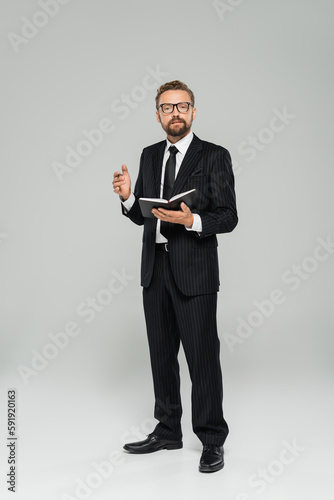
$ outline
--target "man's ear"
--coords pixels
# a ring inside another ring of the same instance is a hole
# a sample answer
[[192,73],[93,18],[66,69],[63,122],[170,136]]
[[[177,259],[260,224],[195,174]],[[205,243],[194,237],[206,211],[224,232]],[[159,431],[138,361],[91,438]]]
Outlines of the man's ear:
[[197,110],[196,108],[193,108],[192,114],[193,118],[193,120],[196,118]]
[[156,118],[159,123],[161,123],[159,112],[160,111],[156,110]]

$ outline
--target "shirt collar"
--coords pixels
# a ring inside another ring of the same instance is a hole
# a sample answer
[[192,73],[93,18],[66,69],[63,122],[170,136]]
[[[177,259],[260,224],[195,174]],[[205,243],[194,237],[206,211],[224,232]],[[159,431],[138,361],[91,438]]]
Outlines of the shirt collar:
[[170,142],[167,138],[166,141],[166,151],[168,151],[169,147],[173,145],[177,148],[180,153],[184,156],[192,140],[194,135],[192,131],[190,133],[180,140],[174,144],[170,143]]

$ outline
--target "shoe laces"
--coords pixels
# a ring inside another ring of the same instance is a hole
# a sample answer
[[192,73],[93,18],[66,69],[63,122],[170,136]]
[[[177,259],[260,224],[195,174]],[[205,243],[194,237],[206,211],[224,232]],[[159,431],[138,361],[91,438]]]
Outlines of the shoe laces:
[[216,445],[210,444],[203,446],[203,451],[208,451],[214,453],[220,453],[220,447]]

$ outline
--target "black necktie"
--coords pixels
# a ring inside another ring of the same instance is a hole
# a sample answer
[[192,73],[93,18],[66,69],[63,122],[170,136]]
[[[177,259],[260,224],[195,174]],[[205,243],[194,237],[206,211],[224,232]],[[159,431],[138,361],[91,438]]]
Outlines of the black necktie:
[[164,180],[163,197],[164,199],[169,200],[171,196],[173,186],[175,178],[176,158],[176,154],[178,153],[178,149],[174,146],[170,146],[169,151],[170,155],[166,163],[165,170]]
[[[169,149],[170,155],[166,163],[164,179],[163,196],[164,199],[168,200],[170,199],[175,179],[176,155],[179,151],[175,146],[170,146]],[[161,221],[160,231],[167,239],[168,237],[169,227],[170,223]]]

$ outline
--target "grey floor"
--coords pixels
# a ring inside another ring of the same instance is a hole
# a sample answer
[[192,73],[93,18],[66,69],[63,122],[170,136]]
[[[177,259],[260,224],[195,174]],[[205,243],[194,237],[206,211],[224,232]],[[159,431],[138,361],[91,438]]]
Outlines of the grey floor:
[[308,378],[299,370],[292,371],[290,365],[284,369],[273,366],[244,364],[233,371],[227,361],[225,372],[225,412],[231,431],[225,447],[225,469],[214,474],[200,474],[197,467],[202,447],[190,428],[190,384],[184,361],[181,357],[182,385],[184,413],[183,420],[184,446],[183,450],[167,451],[139,456],[122,452],[123,443],[144,437],[155,425],[150,412],[152,402],[151,383],[147,373],[134,379],[115,383],[109,391],[108,386],[81,388],[74,391],[70,381],[68,386],[55,383],[51,391],[43,377],[19,395],[20,422],[18,436],[18,488],[15,498],[25,500],[68,500],[90,498],[94,499],[141,500],[190,498],[195,499],[210,498],[210,494],[229,500],[253,500],[262,498],[272,500],[312,500],[320,498],[333,498],[333,392],[331,379],[319,368],[317,377],[313,374]]

